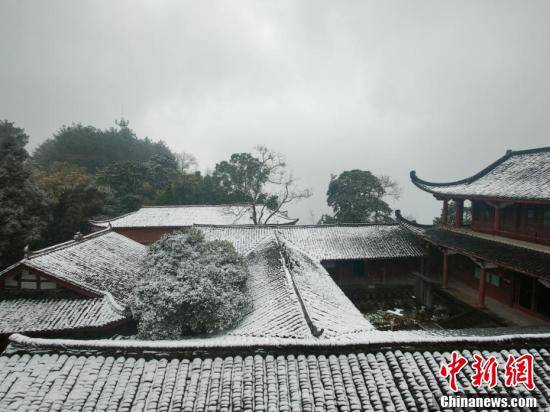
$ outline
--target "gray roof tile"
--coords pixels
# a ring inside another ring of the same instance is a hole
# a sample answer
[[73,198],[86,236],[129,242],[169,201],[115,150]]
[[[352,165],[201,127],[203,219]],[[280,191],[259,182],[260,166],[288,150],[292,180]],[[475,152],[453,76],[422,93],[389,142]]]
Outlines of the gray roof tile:
[[[103,221],[90,221],[93,225],[106,228],[110,225],[115,228],[176,227],[189,227],[195,224],[209,224],[220,225],[243,224],[252,224],[251,211],[251,205],[235,204],[233,205],[188,205],[166,206],[145,206],[134,212],[115,218]],[[295,223],[298,219],[292,219],[280,213],[276,213],[268,222],[272,224],[290,224]]]
[[37,296],[33,297],[10,297],[0,299],[0,336],[17,332],[22,333],[63,331],[86,328],[95,328],[104,327],[121,321],[125,319],[121,308],[108,296],[96,298],[76,297],[50,297]]
[[233,242],[240,253],[246,253],[252,249],[265,238],[275,232],[284,240],[298,247],[312,257],[320,261],[329,260],[374,259],[410,257],[419,257],[424,255],[425,251],[420,242],[406,230],[396,224],[372,224],[370,225],[346,225],[276,226],[226,226],[196,225],[205,235],[208,240],[227,240]]
[[[283,411],[334,410],[396,411],[439,410],[438,397],[452,394],[446,379],[438,374],[440,364],[450,360],[449,347],[434,348],[421,342],[386,343],[378,347],[369,346],[287,349],[247,352],[229,348],[217,355],[183,355],[148,352],[146,356],[111,353],[106,346],[93,351],[93,347],[71,350],[71,341],[59,341],[57,349],[41,347],[42,340],[17,337],[19,345],[0,357],[0,410],[64,409],[117,410],[139,409],[148,411],[165,410],[279,410]],[[471,383],[472,367],[465,367],[458,376],[462,394],[486,397],[492,395],[537,398],[541,411],[550,408],[550,357],[548,341],[515,338],[510,341],[494,339],[473,347],[456,342],[452,344],[472,363],[474,354],[494,355],[502,365],[498,368],[499,382],[495,388],[476,388]],[[534,377],[536,388],[530,392],[522,386],[508,388],[504,384],[504,363],[509,354],[519,355],[527,352],[534,356]]]
[[423,180],[417,177],[415,171],[411,172],[411,181],[421,189],[437,195],[447,196],[474,197],[484,197],[517,200],[539,200],[550,201],[550,146],[545,148],[517,151],[510,151],[480,172],[468,178],[458,181],[446,183],[436,183]]
[[313,338],[326,339],[338,336],[372,330],[372,326],[345,295],[319,263],[293,245],[279,238],[273,232],[259,243],[246,257],[250,274],[249,289],[252,296],[253,309],[234,330],[227,333],[232,336],[287,338],[304,339]]
[[[30,267],[79,287],[100,293],[105,292],[111,293],[116,299],[123,300],[132,286],[133,281],[138,274],[141,260],[147,254],[147,247],[117,233],[106,230],[85,236],[80,240],[70,241],[31,253],[28,257],[17,264]],[[0,276],[6,275],[13,267],[11,267],[1,272]]]

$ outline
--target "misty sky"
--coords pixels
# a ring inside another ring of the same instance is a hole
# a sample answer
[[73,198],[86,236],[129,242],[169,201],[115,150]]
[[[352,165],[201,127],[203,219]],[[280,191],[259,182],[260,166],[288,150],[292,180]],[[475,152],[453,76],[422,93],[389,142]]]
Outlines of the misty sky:
[[550,146],[550,1],[361,1],[355,2],[317,1],[103,1],[0,1],[0,117],[16,122],[31,136],[30,150],[65,124],[80,122],[103,128],[111,126],[123,113],[138,136],[164,140],[175,151],[193,152],[203,170],[235,152],[248,151],[260,143],[287,155],[288,163],[303,186],[312,188],[315,196],[289,209],[306,224],[326,211],[326,189],[331,174],[354,168],[392,176],[402,186],[402,197],[391,205],[426,223],[439,211],[439,201],[411,185],[408,172],[414,168],[422,179],[446,181],[467,177],[504,154],[505,150]]

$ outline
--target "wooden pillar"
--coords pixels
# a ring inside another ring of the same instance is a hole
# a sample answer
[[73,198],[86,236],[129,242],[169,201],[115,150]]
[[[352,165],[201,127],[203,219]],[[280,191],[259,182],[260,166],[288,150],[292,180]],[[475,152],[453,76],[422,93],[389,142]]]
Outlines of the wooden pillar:
[[495,207],[494,219],[494,223],[493,228],[494,232],[497,233],[500,231],[501,217],[501,210],[498,204]]
[[486,284],[485,280],[486,270],[484,266],[481,266],[480,271],[479,287],[478,289],[477,306],[480,307],[485,307],[485,294]]
[[443,254],[443,265],[442,284],[442,288],[446,289],[447,288],[448,288],[449,279],[448,274],[448,251],[444,249]]
[[461,227],[463,223],[463,210],[464,200],[458,199],[454,200],[455,208],[455,227]]
[[448,199],[444,199],[443,204],[441,216],[441,224],[443,225],[447,225],[448,209]]

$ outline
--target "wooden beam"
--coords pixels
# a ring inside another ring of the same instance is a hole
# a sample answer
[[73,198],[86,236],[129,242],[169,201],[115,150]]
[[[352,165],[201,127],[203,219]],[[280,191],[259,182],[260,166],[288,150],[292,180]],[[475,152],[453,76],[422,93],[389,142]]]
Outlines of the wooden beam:
[[487,262],[467,255],[467,257],[471,259],[478,267],[486,269],[495,269],[501,267],[496,264],[491,262]]
[[496,209],[503,209],[514,204],[513,202],[497,202],[485,201],[485,203]]

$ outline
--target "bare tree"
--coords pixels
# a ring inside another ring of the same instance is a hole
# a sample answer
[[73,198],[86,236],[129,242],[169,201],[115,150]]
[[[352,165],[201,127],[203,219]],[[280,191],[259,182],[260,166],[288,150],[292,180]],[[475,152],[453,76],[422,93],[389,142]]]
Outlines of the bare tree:
[[234,153],[229,160],[218,163],[213,175],[219,180],[220,184],[232,197],[250,205],[251,219],[254,225],[268,224],[278,214],[287,214],[286,207],[291,203],[311,196],[311,190],[298,188],[296,179],[288,169],[284,156],[263,146],[257,146],[255,155],[248,153]]
[[193,154],[185,152],[182,152],[175,154],[175,157],[178,165],[178,169],[180,173],[186,173],[191,172],[196,170],[198,166],[198,163],[196,158]]
[[384,189],[385,192],[384,195],[385,196],[392,198],[395,200],[399,199],[401,195],[401,189],[397,182],[391,179],[391,177],[386,175],[377,176],[380,183]]

